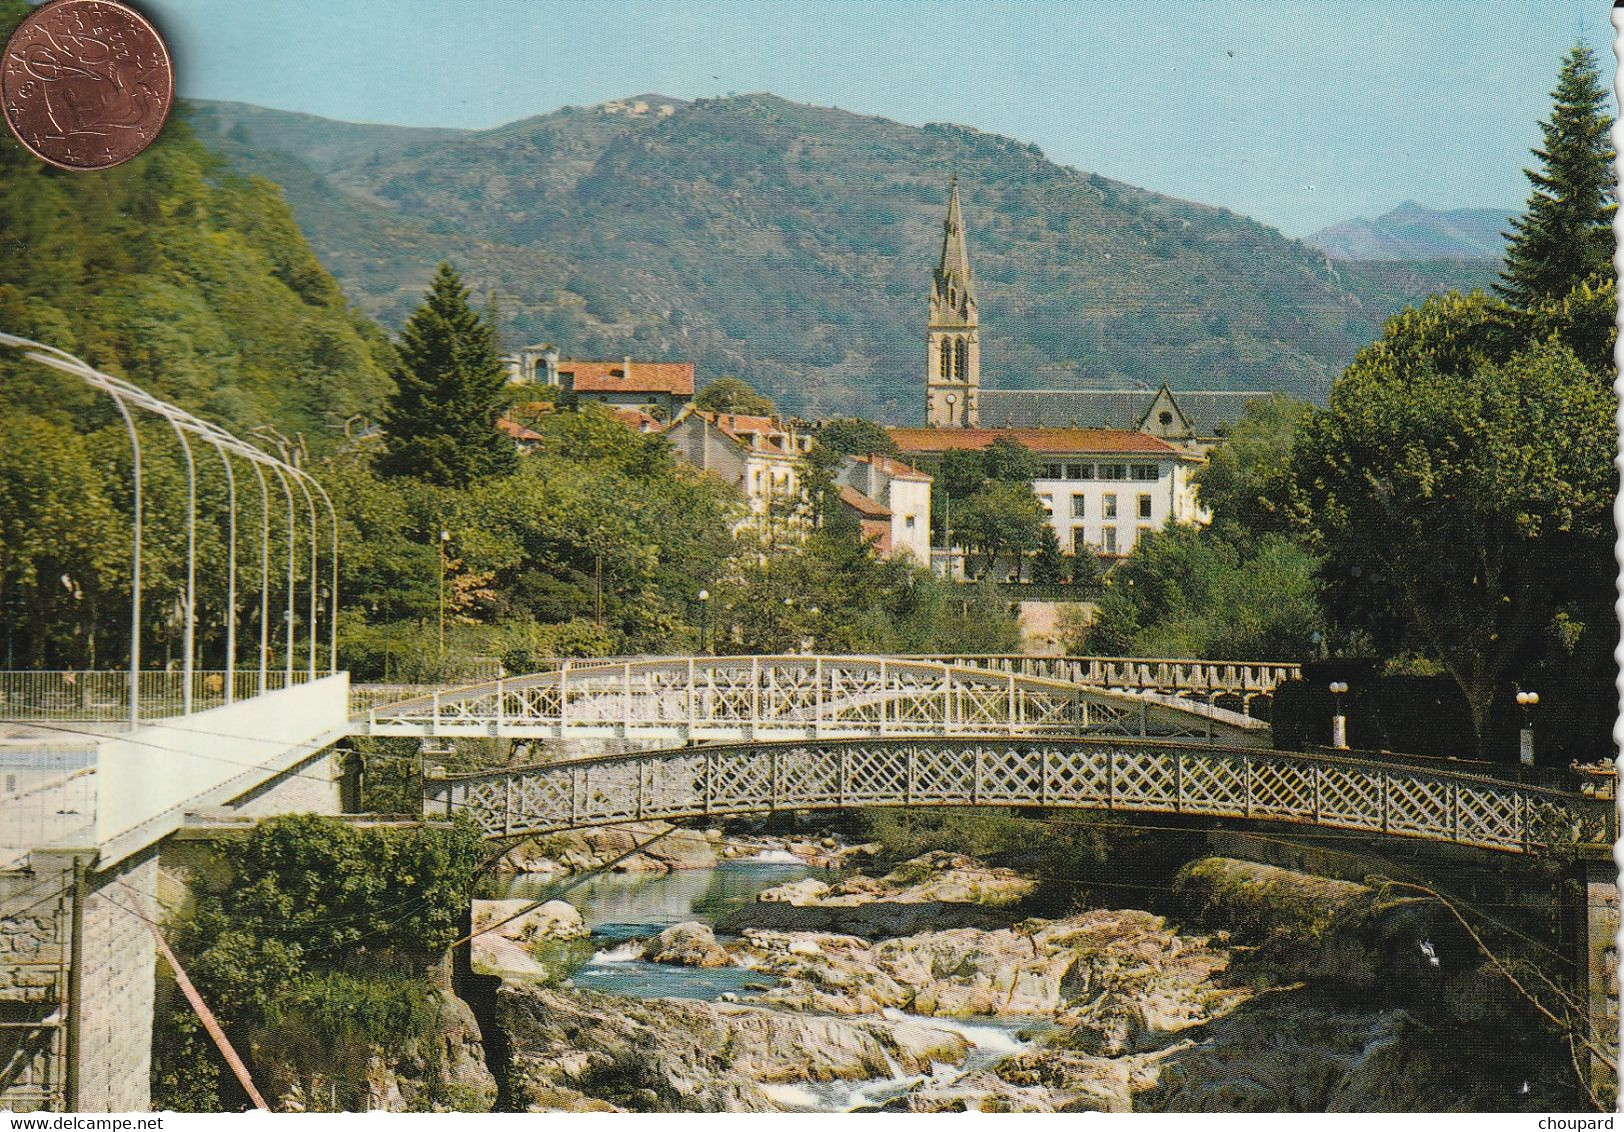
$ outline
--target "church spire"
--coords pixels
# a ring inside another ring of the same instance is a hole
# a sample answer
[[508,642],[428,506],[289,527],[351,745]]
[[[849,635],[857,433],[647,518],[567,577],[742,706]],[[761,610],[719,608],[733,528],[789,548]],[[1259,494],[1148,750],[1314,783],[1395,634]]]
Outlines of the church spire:
[[955,176],[950,182],[950,192],[940,260],[932,278],[926,339],[925,412],[927,423],[933,427],[973,427],[978,424],[979,370],[979,316]]
[[950,193],[947,215],[945,222],[941,255],[935,281],[939,290],[945,295],[947,287],[951,285],[968,300],[973,301],[973,280],[962,219],[956,174],[950,180]]

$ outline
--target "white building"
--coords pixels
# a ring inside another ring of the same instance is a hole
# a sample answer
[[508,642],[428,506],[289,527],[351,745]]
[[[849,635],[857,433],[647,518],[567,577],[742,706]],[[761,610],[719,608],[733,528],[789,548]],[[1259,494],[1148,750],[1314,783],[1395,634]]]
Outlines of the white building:
[[747,502],[752,516],[764,521],[776,512],[785,516],[801,507],[802,497],[798,461],[810,448],[812,438],[772,418],[701,411],[688,407],[663,431],[678,458],[715,474],[740,490]]
[[[876,544],[876,550],[883,559],[900,553],[910,556],[922,567],[930,563],[930,507],[931,477],[904,462],[884,455],[872,453],[863,457],[845,456],[835,474],[836,485],[851,489],[880,505],[888,514],[888,527]],[[870,521],[881,520],[880,512],[873,512]]]
[[926,464],[937,463],[949,451],[980,451],[1001,437],[1013,440],[1034,453],[1041,465],[1032,489],[1047,512],[1061,550],[1071,555],[1083,549],[1109,558],[1129,555],[1142,534],[1174,523],[1207,523],[1211,516],[1198,505],[1190,473],[1206,461],[1190,449],[1145,433],[1102,429],[1022,429],[928,428],[887,430],[904,456]]

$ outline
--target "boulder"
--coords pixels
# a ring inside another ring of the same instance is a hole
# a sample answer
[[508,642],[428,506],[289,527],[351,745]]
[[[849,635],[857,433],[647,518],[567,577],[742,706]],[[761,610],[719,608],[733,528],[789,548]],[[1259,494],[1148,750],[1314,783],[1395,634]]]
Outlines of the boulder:
[[697,922],[685,922],[666,928],[646,945],[643,956],[646,961],[701,968],[713,968],[729,966],[733,963],[726,950],[719,945],[710,927]]
[[524,1111],[582,1110],[594,1103],[636,1111],[706,1111],[773,1112],[781,1109],[764,1086],[784,1083],[863,1079],[929,1071],[933,1064],[961,1064],[969,1048],[963,1037],[913,1021],[817,1017],[741,1005],[670,999],[629,999],[594,993],[505,984],[498,990],[495,1023],[503,1031],[511,1051],[511,1100]]
[[[616,872],[663,872],[714,867],[718,859],[718,843],[705,831],[677,829],[652,842],[653,837],[673,827],[663,822],[642,822],[608,828],[571,831],[527,841],[510,851],[505,858],[509,867],[526,872],[582,872],[601,868],[616,860]],[[640,844],[649,843],[645,851],[631,852]]]
[[577,909],[564,900],[551,900],[531,909],[526,907],[534,902],[518,899],[474,900],[472,904],[472,927],[477,934],[494,923],[500,925],[483,935],[495,935],[522,943],[583,938],[589,934]]

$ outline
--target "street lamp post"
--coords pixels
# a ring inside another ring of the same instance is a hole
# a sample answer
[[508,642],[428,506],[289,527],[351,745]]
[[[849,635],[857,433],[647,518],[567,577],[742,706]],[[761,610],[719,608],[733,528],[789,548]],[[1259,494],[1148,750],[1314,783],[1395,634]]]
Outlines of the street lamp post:
[[440,568],[438,602],[439,607],[438,630],[439,659],[443,662],[445,654],[445,614],[446,598],[445,587],[447,567],[447,559],[446,548],[451,536],[448,530],[441,530],[438,545]]
[[709,617],[708,613],[710,596],[709,590],[703,588],[697,593],[697,598],[700,604],[701,632],[700,638],[701,650],[705,655],[710,655],[709,632]]
[[1540,698],[1537,692],[1519,690],[1516,695],[1516,701],[1522,710],[1523,726],[1520,731],[1519,755],[1521,765],[1534,766],[1534,733],[1531,725],[1530,710],[1539,703]]
[[1329,684],[1329,689],[1334,696],[1335,709],[1332,719],[1332,730],[1331,745],[1334,749],[1343,750],[1348,749],[1346,730],[1346,718],[1343,705],[1342,696],[1348,692],[1350,686],[1344,681],[1334,681]]

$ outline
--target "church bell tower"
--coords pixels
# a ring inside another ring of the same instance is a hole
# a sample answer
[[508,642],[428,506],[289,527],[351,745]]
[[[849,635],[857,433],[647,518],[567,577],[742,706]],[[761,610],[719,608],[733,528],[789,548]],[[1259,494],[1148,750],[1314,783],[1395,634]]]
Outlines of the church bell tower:
[[933,272],[927,333],[926,384],[926,421],[930,427],[973,427],[978,424],[979,370],[979,350],[978,309],[963,227],[955,175],[950,182],[950,194],[939,266]]

